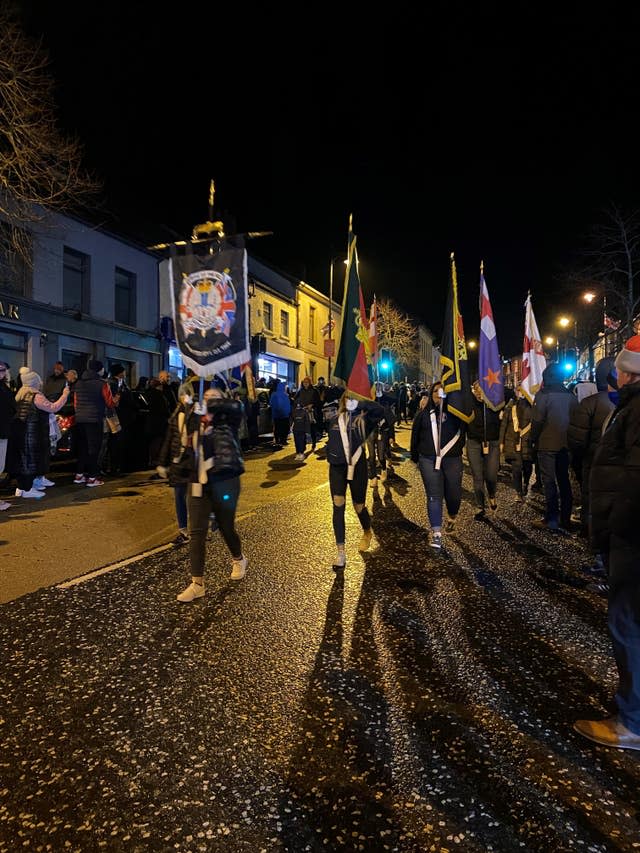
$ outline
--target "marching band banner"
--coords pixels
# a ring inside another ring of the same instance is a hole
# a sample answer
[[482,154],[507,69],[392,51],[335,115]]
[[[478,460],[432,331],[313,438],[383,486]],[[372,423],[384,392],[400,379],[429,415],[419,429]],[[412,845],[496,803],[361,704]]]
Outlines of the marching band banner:
[[171,290],[175,336],[184,364],[200,376],[207,377],[251,361],[248,319],[247,258],[245,249],[225,243],[217,253],[196,255],[188,245],[184,254],[178,255],[176,249],[172,249],[169,266],[169,279]]

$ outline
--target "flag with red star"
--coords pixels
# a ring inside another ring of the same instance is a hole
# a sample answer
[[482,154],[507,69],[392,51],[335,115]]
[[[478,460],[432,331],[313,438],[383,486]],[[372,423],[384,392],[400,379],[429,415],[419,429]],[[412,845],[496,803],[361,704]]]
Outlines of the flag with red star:
[[481,262],[480,277],[480,330],[478,363],[479,369],[478,382],[482,398],[485,404],[494,411],[498,411],[505,406],[504,391],[504,381],[494,320],[487,287],[484,275],[483,265]]

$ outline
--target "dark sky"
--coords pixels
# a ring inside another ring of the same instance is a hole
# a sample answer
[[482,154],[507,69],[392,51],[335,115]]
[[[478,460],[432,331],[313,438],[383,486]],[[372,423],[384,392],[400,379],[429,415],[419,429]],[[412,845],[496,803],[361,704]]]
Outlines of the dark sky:
[[559,287],[558,274],[608,203],[634,206],[638,193],[637,136],[632,130],[638,95],[637,24],[613,6],[589,14],[584,4],[566,3],[550,12],[540,4],[444,3],[398,4],[350,17],[346,5],[290,7],[287,14],[272,3],[258,10],[241,3],[205,12],[196,4],[161,12],[159,6],[118,1],[97,5],[22,0],[22,16],[29,34],[42,34],[58,85],[62,125],[81,138],[89,165],[103,181],[107,206],[132,220],[157,222],[184,236],[206,218],[209,180],[216,180],[216,207],[235,217],[238,230],[271,230],[275,235],[250,243],[249,251],[326,291],[330,258],[346,251],[348,216],[353,214],[361,261],[361,278],[367,304],[375,291],[420,318],[441,337],[450,252],[455,252],[466,337],[478,336],[478,265],[483,258],[501,349],[506,356],[521,351],[526,293],[530,288],[541,333],[553,333],[553,321],[576,298]]

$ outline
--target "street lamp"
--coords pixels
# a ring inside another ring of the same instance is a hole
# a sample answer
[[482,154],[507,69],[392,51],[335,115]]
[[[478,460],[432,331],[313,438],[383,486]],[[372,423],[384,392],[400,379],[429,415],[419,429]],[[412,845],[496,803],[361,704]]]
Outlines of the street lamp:
[[476,349],[477,345],[477,342],[473,339],[468,341],[468,345],[469,349],[473,350]]
[[[578,377],[579,349],[577,331],[577,320],[573,320],[574,333],[573,331],[574,345],[573,349],[575,354],[575,368],[576,380]],[[572,319],[566,316],[561,316],[558,320],[558,324],[566,331],[571,324]],[[567,337],[565,334],[563,350],[563,358],[566,359],[567,355]]]

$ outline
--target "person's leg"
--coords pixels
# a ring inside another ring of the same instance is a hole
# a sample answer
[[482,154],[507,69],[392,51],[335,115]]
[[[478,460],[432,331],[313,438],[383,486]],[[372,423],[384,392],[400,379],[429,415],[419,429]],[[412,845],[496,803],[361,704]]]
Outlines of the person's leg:
[[435,532],[440,533],[442,525],[443,481],[443,477],[442,470],[435,470],[435,461],[433,457],[419,456],[419,467],[425,491],[428,518],[432,529]]
[[180,532],[186,534],[188,530],[188,517],[186,496],[187,492],[187,483],[174,485],[174,500],[177,524]]
[[557,452],[555,460],[555,473],[559,491],[560,503],[560,522],[563,527],[569,528],[571,524],[571,515],[573,503],[573,496],[569,473],[570,463],[568,449],[563,449]]
[[211,510],[214,514],[221,534],[234,561],[239,561],[243,559],[241,540],[235,528],[235,517],[240,491],[240,477],[235,477],[224,481],[214,481],[208,486],[211,497]]
[[485,500],[484,477],[482,451],[482,443],[475,439],[468,439],[466,444],[467,456],[472,475],[475,500],[479,511],[483,512],[485,508]]
[[556,453],[549,451],[538,451],[538,463],[542,479],[545,499],[545,514],[544,519],[548,526],[552,528],[557,528],[559,520],[558,493],[556,482]]
[[76,473],[76,480],[84,479],[85,474],[87,473],[88,457],[88,443],[86,429],[87,424],[81,423],[76,425],[77,456]]
[[589,515],[590,494],[589,481],[591,465],[589,461],[583,460],[581,487],[581,498],[580,517],[581,531],[583,535],[588,535]]
[[368,476],[369,480],[375,480],[377,475],[376,454],[376,434],[375,431],[367,436],[365,446]]
[[448,514],[450,519],[455,519],[459,511],[462,498],[462,480],[463,468],[461,456],[453,456],[449,457],[445,456],[441,462],[443,478],[443,488],[444,498]]
[[489,441],[489,453],[483,455],[484,473],[484,477],[486,488],[490,501],[495,503],[498,476],[500,461],[499,441]]
[[522,462],[523,493],[523,495],[526,495],[529,488],[529,485],[533,471],[533,463],[531,460],[523,459]]
[[189,525],[189,550],[191,574],[191,583],[176,597],[179,602],[191,602],[195,599],[204,597],[204,575],[206,539],[211,508],[211,501],[207,490],[203,489],[202,497],[193,497],[190,489],[187,500]]
[[349,482],[349,486],[354,509],[361,525],[363,531],[363,535],[359,545],[359,551],[366,551],[370,545],[372,537],[371,522],[371,517],[365,504],[366,500],[367,476],[366,463],[362,455],[356,464],[352,481]]
[[91,423],[85,425],[87,444],[87,461],[86,466],[89,479],[96,479],[99,473],[98,460],[103,438],[103,427],[102,423]]
[[303,455],[305,451],[306,447],[306,435],[304,432],[296,431],[294,434],[294,440],[296,452],[299,455]]
[[0,474],[3,474],[5,471],[6,461],[8,442],[8,438],[0,439]]
[[332,525],[338,554],[334,566],[339,567],[344,567],[346,561],[345,556],[345,541],[346,537],[345,512],[347,481],[347,466],[329,464],[329,483],[332,502]]
[[523,482],[523,462],[521,453],[517,453],[511,460],[512,486],[518,496],[522,497],[524,493]]
[[608,605],[608,626],[612,638],[614,654],[619,676],[619,684],[615,698],[619,717],[624,726],[636,734],[640,735],[640,549],[632,546],[612,534],[608,565],[609,594]]

